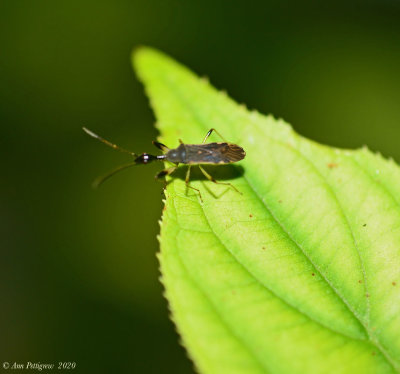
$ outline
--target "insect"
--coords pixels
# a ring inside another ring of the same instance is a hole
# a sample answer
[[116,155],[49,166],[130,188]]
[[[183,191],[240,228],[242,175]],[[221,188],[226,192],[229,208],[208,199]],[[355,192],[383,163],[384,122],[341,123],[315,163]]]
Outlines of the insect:
[[180,144],[177,148],[171,149],[165,145],[156,141],[152,141],[155,146],[165,153],[161,155],[152,155],[144,152],[140,155],[120,147],[99,136],[83,126],[83,129],[87,134],[112,148],[131,155],[135,158],[133,162],[118,167],[107,174],[95,180],[93,184],[95,188],[116,173],[129,167],[141,164],[147,164],[154,161],[168,161],[174,165],[159,172],[155,177],[157,179],[170,175],[178,168],[179,164],[184,164],[188,165],[185,181],[187,187],[197,191],[201,200],[202,198],[200,190],[189,185],[190,177],[191,167],[197,165],[205,177],[209,180],[217,184],[227,185],[240,193],[231,183],[217,181],[206,171],[202,165],[207,164],[217,165],[220,164],[230,164],[243,160],[246,154],[243,148],[235,144],[224,141],[224,142],[205,143],[214,130],[223,140],[223,137],[213,127],[208,131],[201,144],[186,144],[179,139]]

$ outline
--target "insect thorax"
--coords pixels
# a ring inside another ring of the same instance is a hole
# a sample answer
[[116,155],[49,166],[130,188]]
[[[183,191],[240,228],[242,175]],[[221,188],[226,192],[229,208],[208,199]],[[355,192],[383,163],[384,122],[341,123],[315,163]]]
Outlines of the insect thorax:
[[167,157],[166,157],[168,161],[175,163],[186,163],[186,149],[184,144],[182,144],[177,147],[177,148],[169,150],[166,154]]

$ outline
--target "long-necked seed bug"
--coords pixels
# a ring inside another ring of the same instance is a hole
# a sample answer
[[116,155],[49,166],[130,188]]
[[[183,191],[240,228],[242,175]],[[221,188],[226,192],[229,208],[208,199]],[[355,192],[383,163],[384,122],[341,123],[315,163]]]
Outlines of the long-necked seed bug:
[[[199,166],[200,170],[207,179],[217,184],[223,184],[229,186],[240,193],[231,183],[217,181],[201,166],[204,164],[228,164],[237,162],[243,159],[246,154],[243,148],[233,143],[226,142],[216,129],[211,128],[207,133],[201,144],[186,144],[179,139],[180,144],[177,148],[171,149],[159,142],[153,141],[154,145],[165,153],[161,155],[153,155],[146,153],[140,155],[122,148],[106,140],[84,127],[82,128],[87,134],[112,148],[131,155],[135,158],[133,162],[118,167],[107,174],[96,179],[93,184],[95,188],[107,179],[118,172],[134,165],[145,164],[155,161],[167,161],[175,165],[163,170],[154,177],[157,179],[171,174],[178,168],[179,164],[184,164],[188,165],[185,181],[187,187],[197,191],[201,200],[202,198],[200,190],[189,185],[191,167],[195,165]],[[207,140],[214,130],[225,142],[220,142],[206,143]]]

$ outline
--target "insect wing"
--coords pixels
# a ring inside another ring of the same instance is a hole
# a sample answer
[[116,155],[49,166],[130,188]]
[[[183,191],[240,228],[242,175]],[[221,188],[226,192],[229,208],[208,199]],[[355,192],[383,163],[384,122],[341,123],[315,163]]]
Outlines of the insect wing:
[[245,151],[239,146],[235,144],[229,143],[210,143],[204,144],[185,145],[186,151],[186,158],[189,164],[222,164],[233,163],[242,160],[245,156]]

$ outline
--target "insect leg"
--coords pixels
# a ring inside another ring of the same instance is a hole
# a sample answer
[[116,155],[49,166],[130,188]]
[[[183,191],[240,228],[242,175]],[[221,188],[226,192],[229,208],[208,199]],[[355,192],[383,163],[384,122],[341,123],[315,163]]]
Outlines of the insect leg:
[[217,181],[208,173],[207,173],[201,165],[198,165],[201,171],[206,178],[211,181],[217,184],[221,184],[226,185],[231,187],[237,192],[241,194],[242,194],[239,190],[230,183],[226,182],[221,182]]
[[190,177],[190,173],[192,165],[189,165],[186,173],[185,182],[187,188],[190,188],[197,191],[199,195],[201,202],[203,202],[203,201],[200,190],[189,185]]
[[157,174],[156,173],[155,179],[159,179],[163,177],[171,174],[176,170],[178,166],[174,166],[169,168],[168,168],[161,171]]
[[151,142],[158,148],[165,152],[169,150],[169,148],[165,145],[159,142],[155,141]]
[[221,138],[221,139],[225,141],[226,143],[226,141],[216,129],[212,128],[207,132],[207,133],[202,143],[204,144],[208,138],[212,133],[214,130]]

